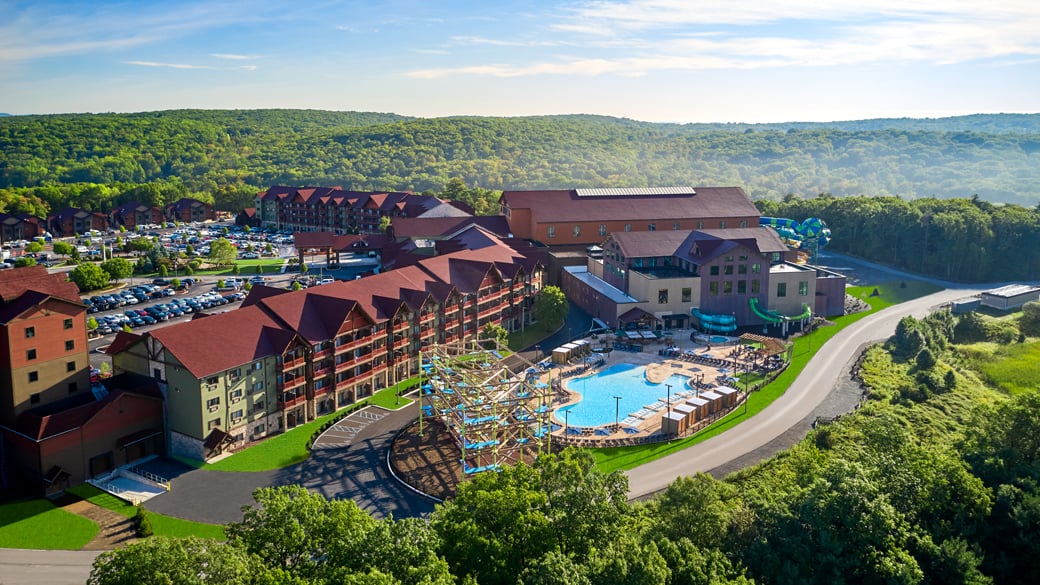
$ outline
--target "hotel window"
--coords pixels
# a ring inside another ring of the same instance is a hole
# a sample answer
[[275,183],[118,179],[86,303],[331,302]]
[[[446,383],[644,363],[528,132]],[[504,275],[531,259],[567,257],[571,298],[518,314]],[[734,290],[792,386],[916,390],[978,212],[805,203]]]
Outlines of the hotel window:
[[698,221],[697,224],[697,229],[704,229],[704,222],[702,221]]
[[758,294],[760,291],[760,281],[756,279],[751,281],[751,293],[754,294]]
[[747,280],[738,280],[737,283],[737,293],[744,296],[747,292]]
[[726,264],[724,268],[724,274],[728,276],[733,275],[734,271],[734,266],[730,264]]
[[74,372],[76,369],[76,363],[75,361],[71,361],[66,363],[66,371],[69,372]]
[[37,359],[37,350],[35,349],[28,349],[26,352],[26,357],[27,361],[31,361]]
[[262,362],[258,361],[253,364],[253,370],[258,370],[262,369]]
[[600,236],[606,236],[607,232],[605,224],[600,224],[599,227],[598,232]]
[[658,294],[658,304],[668,304],[668,289],[659,289]]
[[28,380],[30,383],[35,382],[39,380],[39,376],[38,371],[32,371],[28,372]]
[[733,290],[733,285],[732,281],[726,280],[728,281],[723,281],[723,294],[732,294]]
[[26,327],[25,330],[25,337],[27,338],[31,338],[35,337],[35,328],[33,327]]
[[656,225],[655,223],[652,223],[648,224],[648,231],[656,231]]
[[218,418],[214,418],[216,419],[211,419],[208,423],[208,429],[213,430],[211,429],[218,428],[220,425],[220,419]]
[[772,262],[776,263],[781,261],[781,253],[779,252],[773,252],[772,255]]
[[719,228],[722,229],[726,229],[726,221],[724,220],[720,220],[719,224]]
[[684,287],[681,291],[682,302],[687,303],[692,302],[692,289],[689,287]]
[[218,396],[207,400],[206,406],[212,411],[216,410],[219,406],[220,402],[220,397]]
[[581,234],[581,226],[577,224],[573,226],[573,235],[578,238]]
[[680,225],[678,222],[674,222],[676,223],[673,223],[673,231],[677,231],[680,229]]
[[739,226],[739,227],[744,228],[748,227],[748,224],[747,220],[741,220]]
[[717,276],[720,274],[720,270],[719,266],[715,265],[712,265],[709,272],[711,276]]
[[555,226],[551,225],[547,227],[547,234],[548,238],[555,238],[556,231]]
[[244,411],[241,409],[234,411],[231,415],[232,420],[239,420],[243,417]]
[[761,265],[758,263],[753,263],[751,267],[751,271],[753,274],[757,274],[761,272]]
[[253,390],[255,391],[259,391],[263,390],[263,383],[264,382],[261,381],[257,382],[253,385]]
[[738,274],[746,274],[747,272],[747,265],[745,264],[739,264],[737,268]]
[[786,282],[777,283],[777,297],[786,297]]
[[65,350],[67,351],[71,351],[75,349],[75,344],[74,340],[66,340],[65,343]]
[[630,223],[626,223],[624,226],[624,231],[627,232],[631,232],[631,225]]
[[798,291],[799,296],[808,296],[808,281],[800,281],[799,284],[799,293]]
[[68,329],[72,329],[73,327],[73,320],[71,319],[64,319],[63,322],[63,328],[67,330]]
[[719,284],[716,280],[709,283],[709,292],[711,296],[717,296],[719,291]]

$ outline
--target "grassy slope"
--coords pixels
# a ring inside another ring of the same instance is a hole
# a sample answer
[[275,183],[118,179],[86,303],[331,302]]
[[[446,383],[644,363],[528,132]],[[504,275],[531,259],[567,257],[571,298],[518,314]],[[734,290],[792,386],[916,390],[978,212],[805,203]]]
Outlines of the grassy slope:
[[99,528],[93,521],[56,507],[50,500],[44,498],[0,504],[0,547],[13,548],[68,550],[80,549],[97,535]]
[[[621,469],[630,469],[684,449],[730,429],[766,408],[786,391],[811,358],[821,346],[843,328],[873,313],[898,303],[935,292],[940,289],[931,284],[908,280],[904,289],[898,282],[887,283],[875,286],[849,288],[847,293],[864,299],[872,306],[869,311],[832,319],[834,326],[818,328],[812,335],[793,339],[794,346],[790,365],[775,381],[753,395],[746,408],[738,409],[704,430],[690,437],[666,443],[594,450],[593,454],[600,469],[605,472]],[[868,296],[876,288],[882,293],[877,296]]]
[[[203,538],[210,538],[220,540],[225,539],[223,527],[219,525],[188,521],[148,511],[155,535],[161,536],[180,537],[193,535]],[[108,493],[88,484],[81,484],[66,491],[99,506],[113,511],[129,518],[135,516],[136,508],[132,505]]]

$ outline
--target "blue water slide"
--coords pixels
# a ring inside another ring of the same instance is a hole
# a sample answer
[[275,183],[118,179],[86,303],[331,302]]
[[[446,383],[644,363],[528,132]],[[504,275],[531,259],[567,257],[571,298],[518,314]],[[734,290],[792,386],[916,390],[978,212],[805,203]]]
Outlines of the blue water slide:
[[735,315],[719,314],[712,314],[701,312],[697,307],[691,308],[691,315],[699,321],[701,327],[711,332],[716,332],[727,333],[735,331],[737,327]]
[[788,218],[766,217],[760,217],[760,225],[773,228],[791,247],[799,248],[809,246],[809,242],[815,242],[820,247],[828,245],[831,236],[831,232],[822,219],[811,217],[801,222]]

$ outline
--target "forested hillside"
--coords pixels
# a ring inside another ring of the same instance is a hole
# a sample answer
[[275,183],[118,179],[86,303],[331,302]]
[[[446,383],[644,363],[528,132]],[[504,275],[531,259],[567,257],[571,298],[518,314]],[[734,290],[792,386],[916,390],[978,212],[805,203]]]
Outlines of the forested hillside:
[[144,582],[450,585],[699,585],[986,584],[1028,585],[1040,581],[1038,523],[1040,516],[1040,396],[1036,388],[1040,325],[1040,303],[1033,303],[1018,317],[994,319],[973,314],[957,319],[944,311],[920,320],[904,317],[891,341],[869,350],[859,366],[868,389],[863,406],[853,414],[816,430],[796,447],[760,465],[720,481],[706,475],[678,479],[653,501],[628,503],[625,475],[597,471],[588,452],[575,450],[539,457],[533,467],[522,465],[475,476],[427,519],[373,520],[351,501],[327,500],[300,487],[262,488],[242,522],[227,526],[228,543],[153,538],[99,556],[90,583],[97,585]]
[[859,196],[841,198],[823,195],[807,199],[788,197],[779,202],[759,201],[757,205],[764,216],[788,217],[801,221],[809,217],[820,217],[827,223],[834,234],[828,249],[851,254],[912,272],[955,281],[991,282],[1013,280],[1035,280],[1040,278],[1040,249],[1036,244],[1040,239],[1040,208],[1013,204],[995,205],[979,198],[938,199],[926,198],[907,201],[899,198]]
[[441,190],[451,177],[459,177],[468,185],[492,190],[651,185],[740,185],[755,199],[777,200],[788,194],[810,197],[819,194],[949,198],[979,195],[983,200],[1035,205],[1040,199],[1040,115],[983,115],[954,118],[872,120],[824,124],[658,124],[586,115],[510,118],[459,117],[416,120],[390,114],[283,110],[214,111],[181,110],[135,114],[20,116],[0,118],[0,205],[9,210],[37,206],[34,196],[49,210],[80,199],[69,189],[18,189],[76,184],[71,190],[110,189],[108,197],[86,196],[85,206],[107,211],[127,191],[145,183],[161,183],[149,189],[169,192],[171,197],[195,192],[214,197],[219,207],[231,209],[248,199],[247,194],[274,184],[338,185],[352,189]]

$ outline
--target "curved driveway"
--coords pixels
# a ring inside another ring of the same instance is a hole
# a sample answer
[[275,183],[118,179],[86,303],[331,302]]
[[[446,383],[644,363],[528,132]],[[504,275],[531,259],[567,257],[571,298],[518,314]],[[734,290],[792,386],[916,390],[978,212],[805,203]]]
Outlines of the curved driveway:
[[764,447],[806,418],[823,402],[834,388],[845,367],[864,344],[886,338],[892,334],[901,318],[909,314],[921,318],[939,305],[974,294],[987,288],[965,288],[946,290],[892,306],[862,319],[840,331],[816,353],[788,390],[763,411],[729,430],[682,451],[640,466],[628,473],[631,498],[639,498],[662,490],[679,477],[712,470]]

